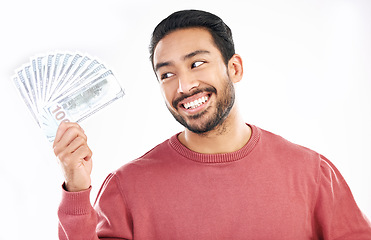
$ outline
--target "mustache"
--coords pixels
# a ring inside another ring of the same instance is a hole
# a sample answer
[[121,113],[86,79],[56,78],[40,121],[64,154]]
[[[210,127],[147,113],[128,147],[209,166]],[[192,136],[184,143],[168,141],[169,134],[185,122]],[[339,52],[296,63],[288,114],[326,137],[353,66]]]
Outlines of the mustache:
[[191,93],[183,94],[179,97],[173,100],[172,103],[173,106],[176,110],[179,103],[180,102],[187,98],[199,93],[203,92],[214,93],[216,94],[217,92],[215,88],[213,87],[208,87],[201,89],[197,89]]

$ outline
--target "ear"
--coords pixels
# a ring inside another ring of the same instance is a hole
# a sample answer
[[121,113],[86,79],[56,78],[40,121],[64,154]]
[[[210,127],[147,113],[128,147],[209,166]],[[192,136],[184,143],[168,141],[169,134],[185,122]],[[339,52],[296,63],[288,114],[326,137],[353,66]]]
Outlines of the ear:
[[237,83],[238,82],[242,79],[243,75],[243,66],[242,59],[239,54],[234,54],[231,58],[228,63],[228,71],[230,78],[233,83]]

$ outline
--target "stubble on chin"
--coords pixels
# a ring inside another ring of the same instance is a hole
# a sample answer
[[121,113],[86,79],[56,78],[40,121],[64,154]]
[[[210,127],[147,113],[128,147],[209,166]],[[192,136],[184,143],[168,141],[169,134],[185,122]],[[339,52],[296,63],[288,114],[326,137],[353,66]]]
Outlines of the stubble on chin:
[[[197,134],[206,135],[211,131],[217,129],[218,134],[221,134],[226,131],[226,127],[224,123],[228,116],[234,104],[235,98],[235,90],[233,84],[229,78],[225,81],[225,87],[223,92],[219,100],[215,104],[214,112],[209,112],[212,108],[211,106],[199,113],[194,115],[188,116],[182,116],[174,110],[175,109],[179,109],[176,107],[179,102],[185,98],[184,96],[172,102],[174,108],[173,110],[170,106],[166,105],[170,112],[177,121],[186,128],[190,131]],[[204,91],[208,91],[217,94],[216,88],[211,87],[203,90]],[[190,96],[203,91],[198,91],[187,96]],[[188,118],[187,120],[184,118]]]

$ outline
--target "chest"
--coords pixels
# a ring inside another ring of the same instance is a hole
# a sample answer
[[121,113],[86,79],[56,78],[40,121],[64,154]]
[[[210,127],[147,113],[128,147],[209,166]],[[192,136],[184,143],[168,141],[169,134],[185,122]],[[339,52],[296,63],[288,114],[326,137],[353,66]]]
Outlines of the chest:
[[203,170],[191,171],[168,172],[157,178],[150,177],[151,181],[146,181],[136,184],[135,191],[135,201],[131,201],[131,207],[134,229],[145,229],[145,237],[151,238],[172,239],[270,239],[292,239],[310,239],[311,229],[311,205],[312,193],[307,184],[294,181],[294,176],[265,171],[267,174],[256,174],[252,171],[247,171],[240,169],[232,171],[219,169],[215,171],[207,171]]

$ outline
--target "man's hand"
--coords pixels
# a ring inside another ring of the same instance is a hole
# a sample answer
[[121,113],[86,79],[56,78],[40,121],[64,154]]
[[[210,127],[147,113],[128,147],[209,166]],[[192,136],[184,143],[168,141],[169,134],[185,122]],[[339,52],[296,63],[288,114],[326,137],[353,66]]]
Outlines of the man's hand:
[[55,155],[56,155],[62,167],[63,172],[65,177],[65,186],[67,191],[75,192],[85,190],[89,188],[91,184],[91,180],[90,176],[92,169],[92,158],[91,160],[92,153],[90,149],[87,144],[87,138],[82,128],[76,123],[68,123],[62,122],[59,127],[57,131],[53,146]]

